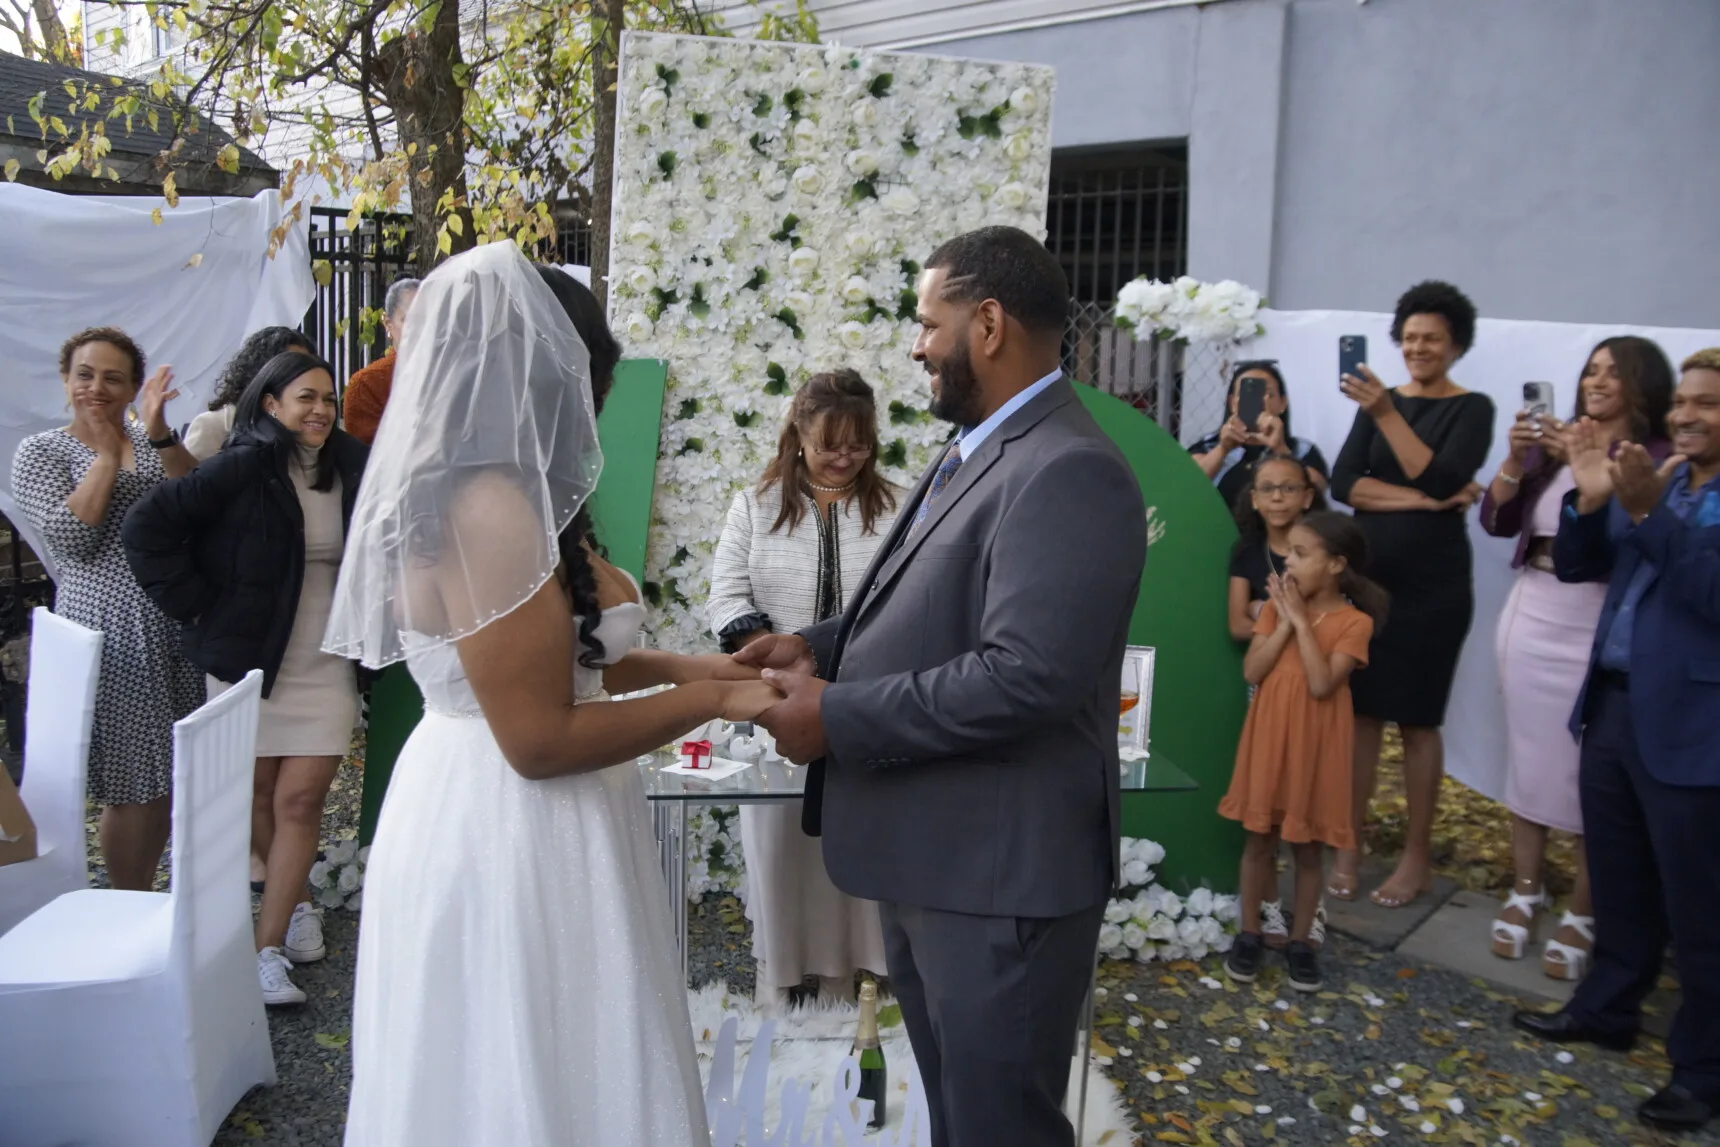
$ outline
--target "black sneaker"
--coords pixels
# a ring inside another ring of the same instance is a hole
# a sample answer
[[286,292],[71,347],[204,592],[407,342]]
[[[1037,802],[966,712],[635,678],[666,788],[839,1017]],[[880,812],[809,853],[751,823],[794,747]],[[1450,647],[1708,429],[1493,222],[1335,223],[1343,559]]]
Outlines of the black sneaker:
[[1288,947],[1286,955],[1290,984],[1296,990],[1304,992],[1318,992],[1323,986],[1315,949],[1306,941],[1292,941]]
[[1261,933],[1244,932],[1237,935],[1224,965],[1227,976],[1237,983],[1253,983],[1259,975],[1264,960],[1264,942]]

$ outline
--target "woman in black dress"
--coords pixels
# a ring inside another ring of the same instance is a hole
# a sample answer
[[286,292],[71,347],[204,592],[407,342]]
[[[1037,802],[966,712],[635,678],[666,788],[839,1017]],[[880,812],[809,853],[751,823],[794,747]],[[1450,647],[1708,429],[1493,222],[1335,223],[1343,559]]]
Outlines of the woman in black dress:
[[[1353,508],[1370,541],[1374,578],[1392,594],[1391,615],[1370,646],[1370,665],[1354,676],[1356,839],[1373,793],[1384,724],[1397,723],[1404,743],[1404,776],[1410,820],[1404,851],[1396,870],[1370,897],[1382,907],[1403,907],[1431,888],[1431,832],[1443,769],[1442,726],[1455,670],[1473,615],[1472,559],[1464,513],[1482,494],[1473,480],[1491,446],[1495,415],[1490,398],[1456,386],[1448,370],[1472,345],[1477,312],[1468,298],[1449,284],[1428,281],[1411,288],[1398,301],[1390,334],[1401,349],[1411,382],[1389,390],[1365,364],[1359,377],[1344,375],[1341,389],[1361,408],[1333,469],[1332,495]],[[1344,900],[1356,896],[1359,852],[1339,852],[1327,891]]]

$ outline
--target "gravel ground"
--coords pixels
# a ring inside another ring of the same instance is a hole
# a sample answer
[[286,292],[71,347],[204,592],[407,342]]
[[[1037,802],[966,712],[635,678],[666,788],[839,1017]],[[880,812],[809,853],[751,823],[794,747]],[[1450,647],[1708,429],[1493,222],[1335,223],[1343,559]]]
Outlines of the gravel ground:
[[[1672,1143],[1720,1144],[1720,1129],[1684,1141],[1647,1132],[1634,1118],[1633,1106],[1667,1078],[1662,1045],[1650,1041],[1630,1058],[1581,1047],[1561,1062],[1558,1049],[1518,1037],[1507,1021],[1515,1002],[1482,983],[1333,936],[1323,962],[1328,990],[1311,998],[1289,991],[1275,963],[1251,989],[1226,982],[1218,958],[1169,966],[1106,962],[1100,968],[1099,1051],[1112,1053],[1103,1069],[1123,1087],[1128,1103],[1141,1113],[1143,1143],[1319,1145],[1392,1141],[1573,1147],[1659,1147]],[[350,1011],[358,922],[354,913],[330,910],[324,917],[329,956],[293,974],[310,999],[304,1007],[269,1010],[279,1082],[242,1099],[215,1139],[216,1146],[340,1147],[350,1076]],[[689,979],[695,986],[720,979],[744,994],[754,988],[750,928],[733,897],[711,896],[690,908]],[[350,765],[341,769],[329,802],[324,838],[331,842],[356,832],[362,773]],[[92,877],[104,884],[91,822]]]

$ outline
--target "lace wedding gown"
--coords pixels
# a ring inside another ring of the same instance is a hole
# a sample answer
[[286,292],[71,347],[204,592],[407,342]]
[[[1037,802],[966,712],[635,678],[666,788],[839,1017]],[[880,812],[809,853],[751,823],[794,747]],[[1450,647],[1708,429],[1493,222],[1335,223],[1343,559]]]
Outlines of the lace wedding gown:
[[[408,664],[424,694],[427,712],[397,761],[371,852],[362,909],[353,1028],[353,1086],[345,1147],[684,1147],[709,1141],[680,963],[641,780],[633,763],[547,781],[526,780],[507,764],[481,714],[451,644],[409,656]],[[613,661],[631,647],[645,616],[643,606],[627,603],[605,611],[598,634]],[[579,701],[605,703],[600,672],[575,665]]]

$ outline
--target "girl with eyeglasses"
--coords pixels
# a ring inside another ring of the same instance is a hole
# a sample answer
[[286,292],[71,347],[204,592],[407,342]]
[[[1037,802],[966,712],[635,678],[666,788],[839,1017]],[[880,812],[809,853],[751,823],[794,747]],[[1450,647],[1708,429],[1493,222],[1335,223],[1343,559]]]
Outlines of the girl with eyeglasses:
[[[873,392],[856,371],[846,369],[815,375],[795,394],[779,438],[778,450],[757,486],[736,493],[715,553],[707,608],[713,632],[730,652],[772,631],[790,633],[837,614],[846,606],[897,516],[897,490],[879,474],[877,412]],[[825,871],[819,842],[802,831],[799,805],[745,805],[740,814],[749,888],[747,912],[754,925],[754,953],[759,963],[757,999],[768,1008],[796,1001],[805,977],[817,977],[822,995],[853,999],[858,969],[884,974],[883,938],[876,905],[838,892]]]

